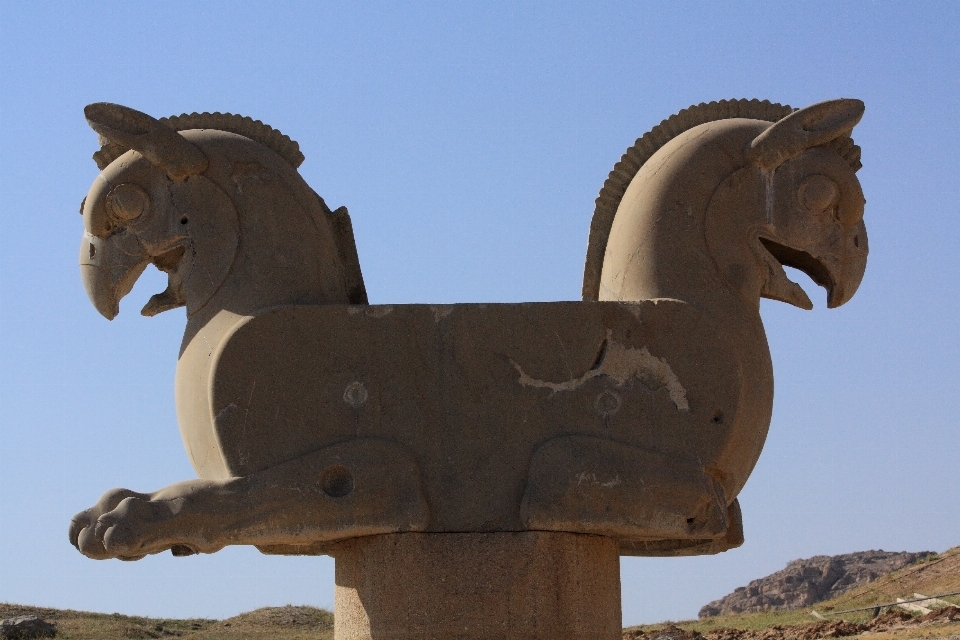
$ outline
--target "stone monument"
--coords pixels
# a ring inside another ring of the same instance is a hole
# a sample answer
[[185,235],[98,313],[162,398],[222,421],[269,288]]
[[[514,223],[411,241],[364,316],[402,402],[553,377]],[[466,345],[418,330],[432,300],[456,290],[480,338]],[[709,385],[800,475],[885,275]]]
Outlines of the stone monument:
[[773,389],[772,367],[759,312],[761,296],[811,309],[811,302],[782,266],[798,268],[827,290],[828,307],[837,307],[854,296],[868,258],[863,195],[856,175],[860,152],[849,136],[864,111],[860,100],[838,99],[800,109],[754,100],[722,101],[686,108],[639,139],[617,163],[600,193],[590,229],[582,302],[369,306],[347,209],[331,210],[296,172],[304,158],[295,142],[261,122],[229,114],[189,114],[159,120],[117,104],[93,103],[84,112],[102,145],[94,157],[101,171],[82,205],[84,228],[80,254],[82,281],[95,308],[109,319],[149,263],[169,274],[169,286],[146,303],[144,316],[186,306],[187,323],[176,372],[176,404],[181,436],[198,477],[149,493],[114,489],[72,520],[69,539],[87,557],[133,560],[169,549],[175,556],[215,552],[227,545],[253,545],[266,554],[333,555],[336,565],[335,638],[620,638],[619,555],[670,556],[719,553],[743,543],[738,495],[760,454],[771,417]]

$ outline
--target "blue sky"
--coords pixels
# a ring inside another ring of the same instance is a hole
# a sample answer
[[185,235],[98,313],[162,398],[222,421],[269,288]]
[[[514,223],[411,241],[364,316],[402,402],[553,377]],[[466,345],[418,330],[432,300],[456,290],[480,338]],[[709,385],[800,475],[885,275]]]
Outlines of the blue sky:
[[96,136],[83,120],[82,107],[92,101],[116,101],[158,116],[217,109],[258,118],[296,139],[307,158],[300,172],[330,205],[350,208],[368,292],[373,303],[577,300],[589,221],[597,191],[625,148],[659,121],[692,104],[724,98],[759,98],[799,106],[834,97],[860,97],[868,111],[853,135],[863,150],[862,181],[872,254],[858,295],[841,309],[826,311],[824,293],[802,279],[817,308],[812,313],[765,301],[763,313],[776,371],[775,412],[766,449],[742,495],[746,545],[715,558],[622,560],[623,610],[625,624],[694,617],[702,605],[799,557],[871,549],[940,551],[960,543],[960,341],[957,336],[960,304],[960,4],[954,2],[532,3],[352,3],[20,2],[2,1],[0,5],[0,203],[5,238],[0,270],[0,601],[146,615],[224,617],[260,606],[294,603],[333,606],[333,561],[328,558],[278,558],[237,547],[204,557],[155,556],[136,563],[88,561],[67,543],[68,519],[115,485],[149,491],[193,476],[177,433],[172,392],[174,366],[184,322],[182,310],[144,319],[136,310],[166,282],[149,270],[109,324],[88,303],[78,278],[79,205],[95,175]]

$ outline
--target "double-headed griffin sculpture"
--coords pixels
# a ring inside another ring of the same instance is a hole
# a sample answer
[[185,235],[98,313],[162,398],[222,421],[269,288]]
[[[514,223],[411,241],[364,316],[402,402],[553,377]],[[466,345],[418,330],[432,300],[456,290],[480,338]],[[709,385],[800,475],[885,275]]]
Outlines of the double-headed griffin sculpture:
[[721,101],[687,108],[644,135],[617,163],[600,193],[590,229],[582,302],[432,305],[368,305],[348,213],[329,209],[296,172],[303,159],[295,142],[260,122],[227,114],[196,114],[160,119],[115,104],[91,104],[84,114],[102,141],[96,158],[101,171],[84,201],[80,261],[84,287],[97,310],[110,320],[144,268],[151,263],[169,275],[169,287],[143,307],[146,316],[185,305],[187,322],[176,373],[176,410],[185,448],[199,477],[148,494],[114,489],[72,520],[69,539],[87,557],[131,560],[169,549],[176,555],[210,553],[232,544],[253,544],[266,553],[333,554],[348,539],[404,532],[452,533],[563,532],[609,539],[619,555],[684,555],[722,552],[743,542],[738,495],[758,458],[770,423],[773,394],[772,366],[759,312],[761,296],[811,309],[811,301],[782,267],[795,267],[826,289],[830,308],[848,302],[859,286],[867,260],[864,199],[856,174],[860,152],[849,136],[864,112],[860,100],[838,99],[800,109],[754,100]]

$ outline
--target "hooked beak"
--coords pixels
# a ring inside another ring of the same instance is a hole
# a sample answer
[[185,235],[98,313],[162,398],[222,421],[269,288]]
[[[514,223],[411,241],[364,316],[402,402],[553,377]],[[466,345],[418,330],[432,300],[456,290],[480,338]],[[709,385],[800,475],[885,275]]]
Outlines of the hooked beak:
[[150,262],[150,258],[143,249],[135,235],[124,229],[120,230],[104,238],[85,232],[81,242],[79,261],[82,281],[87,294],[97,311],[110,321],[119,314],[119,302],[132,288],[138,278]]
[[[868,252],[866,228],[862,221],[842,233],[839,250],[827,250],[817,254],[797,249],[764,237],[759,238],[762,246],[779,264],[800,270],[827,291],[827,306],[832,309],[841,306],[852,298],[859,287],[865,272]],[[788,279],[781,267],[764,288],[763,296],[788,302],[805,309],[812,309],[812,304],[800,287]]]
[[844,304],[852,298],[858,289],[865,273],[868,249],[867,244],[867,235],[865,226],[862,221],[845,240],[850,243],[855,245],[853,249],[842,254],[835,264],[826,264],[832,275],[832,286],[827,287],[828,294],[827,303],[829,308],[835,308]]

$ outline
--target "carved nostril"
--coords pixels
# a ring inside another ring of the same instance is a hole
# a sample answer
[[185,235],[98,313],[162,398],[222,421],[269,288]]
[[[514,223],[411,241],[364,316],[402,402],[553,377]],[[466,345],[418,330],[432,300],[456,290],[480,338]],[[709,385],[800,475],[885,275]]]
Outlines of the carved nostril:
[[855,247],[859,248],[860,245],[859,240],[859,235],[855,235],[853,239],[853,244],[854,242]]
[[322,489],[328,496],[336,498],[343,497],[351,493],[354,488],[354,480],[351,471],[347,467],[340,465],[335,465],[325,470],[322,475],[320,481],[320,485]]

